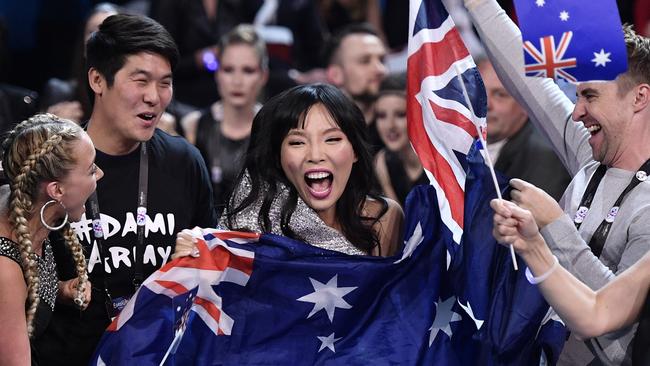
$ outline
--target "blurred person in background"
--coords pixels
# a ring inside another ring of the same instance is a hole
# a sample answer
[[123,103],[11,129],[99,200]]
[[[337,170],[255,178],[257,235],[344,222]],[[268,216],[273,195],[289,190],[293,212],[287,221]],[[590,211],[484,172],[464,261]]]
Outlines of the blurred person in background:
[[116,14],[120,11],[117,6],[111,3],[104,2],[96,5],[91,12],[85,22],[83,33],[74,56],[72,73],[74,77],[73,79],[63,80],[56,78],[49,79],[41,94],[40,103],[40,109],[56,115],[63,118],[79,123],[88,119],[92,109],[92,103],[90,99],[85,66],[85,43],[89,39],[91,34],[99,29],[99,25],[110,15]]
[[222,99],[207,108],[187,115],[182,122],[186,138],[198,148],[210,172],[214,195],[215,206],[219,215],[226,203],[242,164],[242,156],[247,148],[254,116],[261,107],[257,100],[268,78],[268,58],[265,44],[252,26],[243,24],[238,26],[224,36],[219,45],[218,55],[219,67],[215,73],[215,81]]
[[417,156],[410,143],[407,129],[406,110],[406,74],[395,74],[387,77],[382,83],[378,99],[375,103],[375,125],[379,135],[385,147],[378,152],[375,159],[375,168],[380,185],[385,196],[399,202],[403,207],[407,195],[413,186],[428,183],[427,177]]

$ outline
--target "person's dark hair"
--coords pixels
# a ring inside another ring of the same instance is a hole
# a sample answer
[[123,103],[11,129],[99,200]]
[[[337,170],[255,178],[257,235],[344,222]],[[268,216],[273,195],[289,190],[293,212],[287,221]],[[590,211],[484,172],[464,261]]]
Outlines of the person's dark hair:
[[349,36],[359,34],[363,35],[367,34],[375,36],[379,38],[379,34],[373,26],[369,23],[352,23],[347,25],[328,39],[323,49],[323,58],[327,63],[328,66],[339,62],[338,57],[338,52],[344,39]]
[[[85,29],[89,20],[96,14],[105,13],[116,14],[121,12],[121,8],[114,4],[109,2],[103,2],[94,6],[88,14],[85,19],[79,30],[79,37],[77,45],[74,52],[73,60],[71,64],[70,74],[74,77],[73,92],[74,99],[80,102],[82,107],[83,113],[82,121],[88,120],[92,111],[92,106],[94,102],[94,94],[87,80],[87,75],[85,49],[86,45],[85,36]],[[47,108],[46,104],[43,109]]]
[[382,82],[380,86],[379,96],[390,94],[397,94],[405,97],[406,93],[407,80],[407,76],[405,72],[389,74]]
[[102,74],[107,82],[108,86],[112,86],[115,74],[123,67],[127,57],[142,52],[156,54],[165,58],[170,64],[173,71],[178,62],[179,56],[179,51],[172,37],[164,27],[150,18],[139,15],[117,14],[109,17],[101,24],[98,31],[93,33],[86,45],[86,71],[93,67]]
[[650,83],[650,38],[637,34],[631,25],[626,24],[623,28],[624,37],[626,45],[627,53],[628,71],[622,75],[620,84],[618,82],[619,92],[623,93],[628,91],[642,83]]
[[[356,247],[368,253],[379,244],[379,239],[372,227],[388,209],[387,202],[377,194],[377,185],[367,139],[366,126],[363,115],[356,105],[335,87],[327,84],[313,84],[293,87],[266,102],[254,119],[249,144],[237,186],[246,178],[246,171],[249,175],[252,187],[248,195],[235,208],[232,199],[226,204],[226,217],[229,227],[233,229],[247,229],[232,227],[237,214],[261,199],[262,204],[258,217],[259,226],[266,232],[270,232],[272,225],[269,219],[271,205],[280,188],[276,183],[281,183],[289,189],[289,196],[280,209],[280,226],[284,235],[292,238],[299,239],[289,226],[290,219],[296,207],[298,194],[296,189],[286,176],[281,166],[281,150],[282,142],[291,129],[303,127],[310,108],[317,104],[322,104],[351,143],[357,158],[352,167],[351,173],[344,191],[336,204],[336,215],[344,236]],[[364,216],[364,204],[369,196],[382,204],[382,210],[377,217]]]

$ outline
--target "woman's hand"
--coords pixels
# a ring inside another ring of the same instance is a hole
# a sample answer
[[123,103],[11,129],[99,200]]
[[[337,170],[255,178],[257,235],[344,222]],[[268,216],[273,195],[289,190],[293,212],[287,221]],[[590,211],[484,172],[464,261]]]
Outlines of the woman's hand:
[[86,281],[84,285],[83,294],[83,301],[81,305],[76,304],[75,300],[78,294],[79,279],[78,277],[70,280],[64,281],[59,281],[58,288],[58,295],[57,297],[58,301],[65,304],[78,306],[81,310],[85,310],[89,303],[91,299],[91,285],[90,281]]
[[536,246],[544,243],[539,232],[535,219],[531,212],[518,206],[511,202],[503,200],[493,199],[490,204],[495,211],[494,220],[493,234],[499,243],[506,245],[513,245],[516,251],[521,254],[525,253],[531,250]]
[[197,241],[193,234],[192,234],[191,230],[185,229],[177,234],[177,236],[174,253],[172,256],[172,259],[188,256],[199,257],[199,251],[196,245]]

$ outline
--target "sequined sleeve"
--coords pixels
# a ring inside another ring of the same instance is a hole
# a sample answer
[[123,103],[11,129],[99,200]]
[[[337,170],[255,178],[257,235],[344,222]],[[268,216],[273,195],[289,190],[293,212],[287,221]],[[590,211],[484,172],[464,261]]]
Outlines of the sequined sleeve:
[[21,259],[20,252],[18,248],[14,242],[4,237],[0,237],[0,255],[14,260],[17,264],[21,265]]

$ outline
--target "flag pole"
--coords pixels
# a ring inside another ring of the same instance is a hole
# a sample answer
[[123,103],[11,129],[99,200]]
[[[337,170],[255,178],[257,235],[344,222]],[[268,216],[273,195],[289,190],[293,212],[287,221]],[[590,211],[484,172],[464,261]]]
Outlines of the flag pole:
[[[477,123],[473,123],[477,130],[478,137],[481,144],[482,145],[491,175],[495,188],[498,199],[503,200],[496,176],[493,163],[489,153],[487,150],[487,145],[479,126]],[[471,118],[473,122],[475,115],[472,104],[470,99],[463,79],[459,68],[458,64],[454,64],[455,70],[462,89],[463,95],[465,99],[467,105],[471,113]],[[518,271],[518,266],[513,245],[511,243],[509,247],[514,269]]]

